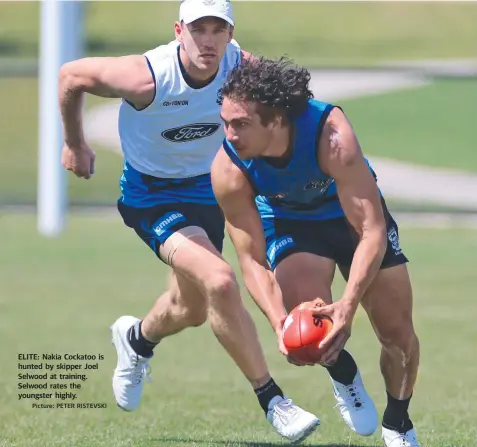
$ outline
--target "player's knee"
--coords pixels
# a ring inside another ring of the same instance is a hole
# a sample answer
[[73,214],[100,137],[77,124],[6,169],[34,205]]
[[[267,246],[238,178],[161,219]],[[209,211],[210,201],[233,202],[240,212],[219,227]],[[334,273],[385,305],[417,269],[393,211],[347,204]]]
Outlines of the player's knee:
[[237,282],[233,271],[225,262],[224,265],[217,269],[211,271],[210,275],[207,279],[205,286],[209,298],[212,302],[211,304],[218,301],[221,302],[231,297],[237,290]]
[[411,355],[419,349],[419,341],[414,329],[411,319],[403,321],[389,322],[385,331],[382,331],[379,338],[382,345],[385,349],[391,349],[398,350],[405,355]]

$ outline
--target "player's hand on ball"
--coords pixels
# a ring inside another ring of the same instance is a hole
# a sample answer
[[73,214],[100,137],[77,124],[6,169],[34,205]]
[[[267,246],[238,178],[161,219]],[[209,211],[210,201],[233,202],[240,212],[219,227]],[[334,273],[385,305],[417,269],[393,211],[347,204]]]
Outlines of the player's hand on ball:
[[94,171],[95,153],[85,142],[81,146],[73,148],[65,144],[62,151],[62,165],[65,169],[74,173],[77,177],[81,178],[90,179]]
[[328,316],[333,322],[333,326],[331,330],[318,346],[321,353],[320,363],[326,365],[333,365],[336,361],[340,352],[344,347],[351,334],[351,329],[356,308],[348,302],[341,300],[326,306],[316,308],[314,312],[318,315]]
[[288,351],[283,341],[283,326],[287,317],[286,315],[281,318],[278,328],[277,326],[275,329],[275,333],[276,333],[279,350],[283,355],[288,356]]
[[313,365],[313,363],[308,363],[294,358],[289,352],[284,343],[283,336],[283,326],[287,316],[283,317],[281,322],[282,330],[280,331],[279,338],[279,346],[280,352],[286,356],[288,362],[293,365],[298,366],[306,366]]
[[[314,364],[312,363],[308,363],[294,358],[288,351],[284,343],[283,338],[283,330],[282,332],[281,339],[280,343],[283,348],[283,351],[280,347],[280,351],[286,356],[288,362],[293,365],[298,366],[311,366]],[[283,329],[283,326],[287,317],[288,316],[284,316],[281,322]]]
[[315,363],[311,363],[302,361],[296,359],[291,355],[287,355],[287,361],[291,364],[297,366],[313,366],[314,364]]
[[315,311],[318,306],[325,303],[305,302],[292,309],[285,321],[283,327],[283,342],[288,352],[287,358],[288,362],[294,365],[299,366],[313,365],[320,362],[321,353],[318,347],[319,343],[323,340],[330,331],[332,327],[332,321],[328,317],[316,315]]
[[275,330],[277,337],[279,350],[282,354],[286,356],[288,362],[292,364],[297,366],[301,366],[312,365],[312,363],[306,363],[293,358],[290,354],[284,343],[283,334],[283,326],[287,317],[285,314],[280,321],[280,326]]

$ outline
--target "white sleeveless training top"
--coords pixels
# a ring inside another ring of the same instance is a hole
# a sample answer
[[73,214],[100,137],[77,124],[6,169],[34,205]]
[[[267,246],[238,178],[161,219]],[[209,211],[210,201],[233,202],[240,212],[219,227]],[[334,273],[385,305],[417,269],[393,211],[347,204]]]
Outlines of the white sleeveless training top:
[[125,161],[141,173],[162,178],[184,178],[209,173],[212,162],[224,139],[223,123],[220,118],[221,96],[221,89],[230,71],[241,61],[241,51],[237,42],[233,40],[227,47],[215,79],[205,87],[198,89],[189,86],[183,78],[178,57],[178,41],[173,41],[166,45],[160,46],[145,53],[156,82],[156,93],[153,102],[143,110],[137,110],[123,99],[119,113],[119,133]]

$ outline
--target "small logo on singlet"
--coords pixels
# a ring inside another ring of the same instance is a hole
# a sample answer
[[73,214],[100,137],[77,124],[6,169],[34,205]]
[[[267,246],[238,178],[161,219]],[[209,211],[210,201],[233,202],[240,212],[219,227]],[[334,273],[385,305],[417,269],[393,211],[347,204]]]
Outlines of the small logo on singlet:
[[204,138],[208,137],[214,134],[222,125],[215,123],[199,123],[197,124],[192,124],[171,129],[166,130],[161,133],[162,137],[172,142],[180,143],[187,142]]
[[320,193],[322,194],[327,191],[334,181],[334,179],[330,178],[326,180],[311,180],[305,185],[303,189],[305,190],[314,189],[320,189]]
[[188,100],[176,100],[172,101],[165,101],[161,104],[166,107],[173,106],[188,106]]

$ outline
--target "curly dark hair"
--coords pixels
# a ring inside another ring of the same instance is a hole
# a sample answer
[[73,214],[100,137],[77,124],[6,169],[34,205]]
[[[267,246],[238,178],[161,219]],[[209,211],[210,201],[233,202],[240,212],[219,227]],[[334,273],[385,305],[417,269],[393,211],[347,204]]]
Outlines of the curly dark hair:
[[258,112],[264,125],[269,123],[276,115],[283,115],[288,121],[292,121],[304,111],[310,98],[313,98],[313,94],[309,88],[310,74],[308,70],[293,63],[289,58],[285,57],[275,60],[259,57],[245,60],[231,71],[222,89],[222,95],[233,100],[257,102],[260,106]]

